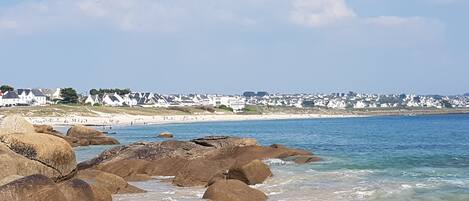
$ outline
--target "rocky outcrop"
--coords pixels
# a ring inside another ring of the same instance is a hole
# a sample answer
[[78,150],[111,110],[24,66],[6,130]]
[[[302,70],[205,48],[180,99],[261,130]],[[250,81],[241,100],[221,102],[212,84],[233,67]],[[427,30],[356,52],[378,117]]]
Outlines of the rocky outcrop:
[[0,179],[9,175],[14,175],[27,176],[33,174],[41,174],[47,176],[56,181],[64,179],[73,174],[76,168],[76,162],[75,155],[70,145],[65,141],[56,137],[48,135],[42,135],[35,133],[27,134],[11,134],[0,136],[0,166],[5,166],[0,173]]
[[0,187],[0,201],[63,201],[67,201],[66,197],[60,190],[56,184],[52,180],[45,176],[41,175],[32,175],[16,180]]
[[246,184],[238,180],[233,180],[217,180],[214,184],[210,185],[204,194],[202,199],[209,199],[213,201],[267,201],[267,196],[261,191],[251,188]]
[[268,147],[256,145],[255,140],[249,139],[226,137],[209,137],[186,141],[142,142],[112,148],[104,152],[95,158],[78,165],[79,169],[95,169],[118,175],[128,181],[137,181],[149,179],[150,176],[176,176],[171,182],[177,186],[204,186],[210,183],[214,183],[220,178],[227,178],[228,174],[222,175],[231,171],[231,178],[239,179],[249,184],[254,184],[261,183],[272,174],[267,165],[263,164],[260,160],[272,158],[288,159],[296,157],[307,158],[314,155],[309,152],[304,150],[292,149],[281,146],[276,146]]
[[268,178],[273,175],[269,167],[261,161],[259,160],[254,160],[249,163],[244,165],[239,165],[241,166],[236,165],[231,168],[228,173],[228,178],[230,179],[234,179],[239,180],[249,185],[253,185],[257,184],[262,183]]
[[81,125],[78,125],[71,127],[67,132],[66,136],[72,139],[72,143],[78,145],[78,146],[99,145],[112,145],[119,144],[119,142],[115,139],[106,135],[105,134],[94,129],[90,128]]
[[81,141],[83,144],[87,144],[82,142],[84,142],[84,141],[77,138],[66,136],[61,133],[53,128],[52,126],[48,125],[34,125],[35,131],[35,132],[43,134],[47,134],[64,139],[66,141],[73,147],[82,146],[80,143]]
[[[77,167],[75,155],[69,143],[63,139],[79,139],[77,138],[64,136],[49,126],[38,126],[34,127],[23,119],[18,117],[7,119],[6,124],[2,121],[2,128],[9,128],[5,130],[0,128],[0,170],[0,201],[20,200],[45,201],[76,201],[80,200],[99,201],[112,201],[111,193],[139,193],[144,191],[127,183],[122,177],[101,171],[94,170],[94,172],[84,171],[77,176]],[[16,129],[17,125],[23,125],[27,129]],[[91,134],[98,139],[103,136]],[[31,132],[31,128],[36,129]],[[19,133],[27,131],[26,133]]]
[[93,185],[98,189],[105,189],[113,194],[130,193],[142,193],[146,191],[138,188],[127,183],[123,178],[113,174],[97,170],[84,170],[79,172],[75,177]]
[[174,136],[174,135],[168,132],[163,132],[159,134],[158,137],[161,138],[173,138]]

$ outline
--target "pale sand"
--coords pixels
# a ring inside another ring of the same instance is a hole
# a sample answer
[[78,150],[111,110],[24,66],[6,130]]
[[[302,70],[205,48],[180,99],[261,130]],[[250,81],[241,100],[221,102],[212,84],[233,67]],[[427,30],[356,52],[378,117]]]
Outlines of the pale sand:
[[44,124],[56,126],[64,126],[77,124],[96,125],[119,126],[139,125],[158,124],[183,123],[202,122],[231,121],[265,120],[274,120],[297,119],[335,118],[366,117],[363,115],[332,115],[310,114],[286,114],[264,115],[184,115],[162,116],[142,116],[138,115],[112,114],[106,114],[102,113],[99,117],[78,116],[56,117],[26,117],[27,120],[34,124]]

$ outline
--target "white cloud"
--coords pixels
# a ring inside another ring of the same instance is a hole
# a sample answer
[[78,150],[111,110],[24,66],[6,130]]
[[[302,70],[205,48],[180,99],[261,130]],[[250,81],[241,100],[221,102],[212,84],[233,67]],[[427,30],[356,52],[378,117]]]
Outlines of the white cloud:
[[[32,33],[45,31],[64,30],[84,30],[107,29],[131,32],[160,32],[205,29],[218,29],[222,27],[242,28],[247,27],[255,27],[263,22],[267,26],[282,25],[285,21],[302,26],[317,28],[331,26],[349,25],[358,26],[394,27],[419,24],[427,24],[428,19],[419,17],[378,16],[374,17],[363,17],[348,5],[346,0],[299,0],[283,1],[261,0],[239,0],[235,2],[228,0],[170,0],[166,1],[146,0],[48,0],[34,1],[30,0],[11,5],[0,9],[0,32]],[[435,0],[439,1],[449,1],[447,0]]]
[[291,18],[296,24],[311,26],[316,27],[333,24],[346,20],[351,19],[357,17],[353,9],[349,8],[344,0],[295,0],[293,3],[293,10],[291,14]]
[[[4,8],[0,12],[0,31],[14,31],[22,33],[27,32],[48,31],[58,29],[66,29],[70,28],[75,29],[103,27],[124,31],[171,31],[185,28],[186,27],[195,27],[201,24],[208,24],[212,23],[227,24],[241,26],[252,26],[259,22],[257,19],[242,15],[237,12],[244,7],[234,9],[235,6],[227,1],[222,1],[206,0],[202,2],[194,0],[190,1],[184,0],[158,1],[152,0],[44,0],[42,1],[27,1]],[[241,0],[240,4],[249,2],[252,7],[265,3],[265,1],[257,0]]]
[[[293,8],[290,17],[293,23],[304,26],[315,27],[315,28],[319,27],[344,24],[348,24],[357,25],[366,24],[374,26],[387,27],[394,27],[412,25],[421,24],[425,24],[428,19],[422,17],[414,16],[409,17],[391,16],[362,17],[351,8],[347,4],[345,0],[295,0],[293,3]],[[435,1],[457,1],[455,0],[432,0]]]

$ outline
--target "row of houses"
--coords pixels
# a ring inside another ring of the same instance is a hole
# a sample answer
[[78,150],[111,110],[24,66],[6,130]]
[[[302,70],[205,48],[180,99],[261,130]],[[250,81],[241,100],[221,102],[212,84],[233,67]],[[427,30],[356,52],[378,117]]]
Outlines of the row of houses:
[[17,90],[4,92],[4,93],[0,92],[0,107],[19,106],[42,106],[53,102],[53,100],[60,99],[60,89],[53,90],[49,89],[15,89]]
[[427,95],[397,94],[382,95],[376,94],[359,94],[351,92],[347,93],[319,94],[295,94],[291,95],[279,94],[273,94],[262,96],[252,96],[246,97],[246,104],[253,105],[283,106],[303,108],[312,107],[318,107],[336,109],[346,109],[351,108],[355,109],[376,108],[388,108],[411,107],[434,108],[462,108],[469,107],[469,96],[465,95],[449,96]]
[[91,105],[122,106],[127,106],[134,107],[132,106],[147,107],[163,107],[186,106],[211,106],[215,107],[224,105],[231,108],[235,111],[240,111],[244,109],[245,105],[245,98],[241,96],[233,96],[211,95],[194,94],[184,95],[180,94],[176,95],[163,95],[155,93],[133,93],[120,95],[116,93],[111,94],[91,95],[85,98],[84,103]]

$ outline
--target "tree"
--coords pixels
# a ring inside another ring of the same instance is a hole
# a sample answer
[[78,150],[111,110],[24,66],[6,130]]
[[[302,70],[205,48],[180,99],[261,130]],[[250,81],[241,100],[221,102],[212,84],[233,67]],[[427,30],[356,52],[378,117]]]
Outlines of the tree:
[[71,88],[64,88],[60,91],[62,99],[63,98],[60,102],[60,103],[65,104],[74,104],[78,103],[78,95],[75,89]]
[[13,91],[14,89],[14,88],[8,85],[4,85],[0,86],[0,91],[2,92]]
[[113,93],[117,93],[119,95],[123,95],[131,93],[131,90],[127,88],[125,89],[121,89],[115,88],[117,89],[91,89],[89,93],[91,94],[89,95],[103,95],[107,93],[111,94]]
[[91,89],[89,93],[91,94],[89,95],[95,95],[99,94],[99,91],[96,89]]

